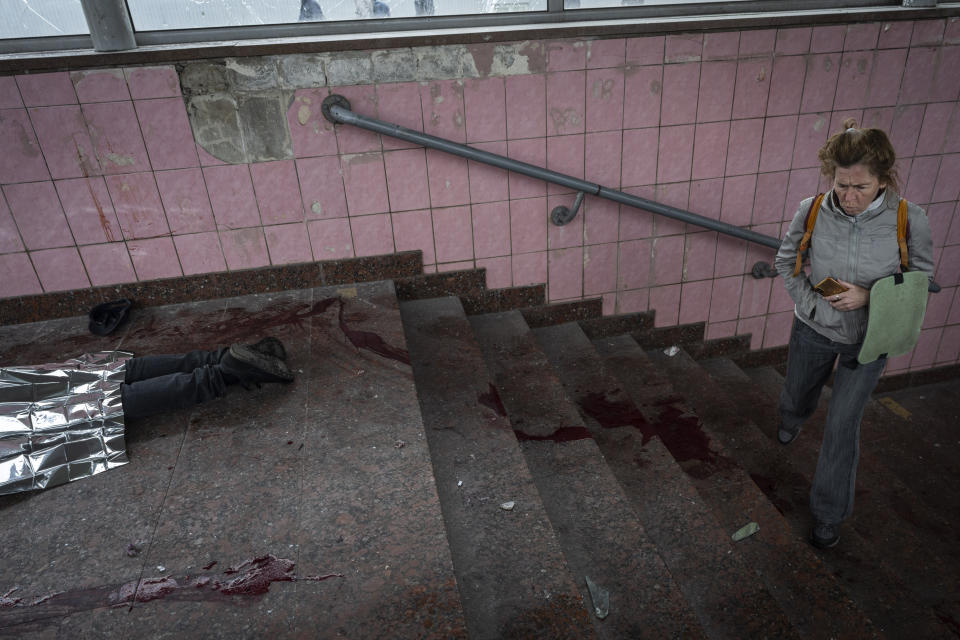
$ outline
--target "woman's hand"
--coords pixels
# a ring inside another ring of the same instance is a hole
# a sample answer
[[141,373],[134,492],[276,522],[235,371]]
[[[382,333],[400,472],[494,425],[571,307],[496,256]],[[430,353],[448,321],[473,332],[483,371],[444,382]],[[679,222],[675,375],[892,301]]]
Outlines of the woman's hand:
[[845,281],[837,279],[839,283],[847,288],[847,291],[834,295],[828,296],[827,299],[833,308],[840,311],[851,311],[865,306],[869,303],[870,292],[869,290]]

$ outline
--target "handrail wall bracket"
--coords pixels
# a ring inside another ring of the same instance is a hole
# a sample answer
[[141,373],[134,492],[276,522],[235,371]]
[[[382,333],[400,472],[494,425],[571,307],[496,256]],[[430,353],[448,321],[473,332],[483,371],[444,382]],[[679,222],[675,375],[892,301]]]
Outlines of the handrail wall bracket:
[[550,218],[552,223],[557,226],[563,226],[574,220],[580,208],[584,198],[584,192],[578,190],[572,209],[560,204],[552,210]]

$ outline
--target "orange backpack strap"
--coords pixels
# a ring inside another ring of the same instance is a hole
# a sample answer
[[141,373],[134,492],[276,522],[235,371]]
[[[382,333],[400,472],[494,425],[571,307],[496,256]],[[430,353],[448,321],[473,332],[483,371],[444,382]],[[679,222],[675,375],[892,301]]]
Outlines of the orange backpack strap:
[[805,232],[798,247],[795,269],[792,275],[795,277],[801,272],[803,258],[810,245],[812,234],[821,205],[826,194],[820,193],[813,201],[810,208],[807,213],[805,224]]
[[898,207],[897,228],[897,241],[899,246],[901,271],[908,272],[908,255],[907,240],[908,226],[907,203],[906,199],[901,199]]

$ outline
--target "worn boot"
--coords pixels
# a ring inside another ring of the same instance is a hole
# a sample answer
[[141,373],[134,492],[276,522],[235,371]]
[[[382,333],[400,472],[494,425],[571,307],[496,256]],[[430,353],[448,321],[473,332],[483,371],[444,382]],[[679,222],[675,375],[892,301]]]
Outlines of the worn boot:
[[278,339],[271,336],[266,336],[256,343],[245,345],[262,354],[272,356],[286,362],[286,352],[283,343]]
[[227,384],[241,384],[246,389],[252,384],[259,387],[262,382],[290,383],[294,380],[293,374],[282,360],[271,355],[262,353],[246,345],[235,344],[225,353],[218,366]]

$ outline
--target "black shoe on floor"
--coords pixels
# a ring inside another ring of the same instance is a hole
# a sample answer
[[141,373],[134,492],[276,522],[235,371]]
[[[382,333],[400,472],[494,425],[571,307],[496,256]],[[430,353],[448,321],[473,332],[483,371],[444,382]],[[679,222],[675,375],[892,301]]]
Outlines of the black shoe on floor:
[[252,384],[259,386],[263,382],[289,383],[294,380],[293,374],[282,360],[273,356],[261,353],[246,345],[235,344],[231,346],[218,365],[225,379],[228,383],[238,383],[247,388]]
[[787,445],[797,438],[800,432],[800,427],[797,427],[795,431],[788,430],[782,425],[780,425],[777,436],[779,442],[783,445]]
[[267,355],[286,361],[287,355],[283,343],[278,339],[271,336],[266,336],[256,343],[245,345],[262,354]]
[[821,522],[817,522],[814,527],[811,534],[811,543],[816,547],[820,549],[826,549],[834,547],[839,542],[838,525],[825,523]]

